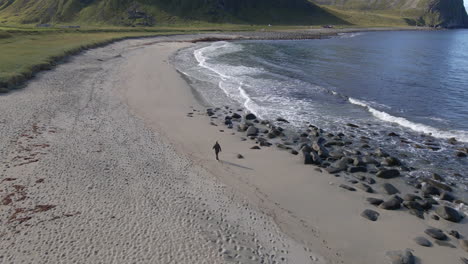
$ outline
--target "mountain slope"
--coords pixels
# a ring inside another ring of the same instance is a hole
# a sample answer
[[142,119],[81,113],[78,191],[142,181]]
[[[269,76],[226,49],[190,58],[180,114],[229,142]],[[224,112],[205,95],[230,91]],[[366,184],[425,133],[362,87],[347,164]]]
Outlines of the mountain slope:
[[133,25],[138,24],[145,25],[192,22],[197,21],[223,23],[284,24],[318,24],[322,23],[345,24],[347,23],[336,17],[314,4],[306,0],[134,0],[15,0],[0,0],[0,20],[11,22],[31,24],[32,23],[57,23],[70,22],[101,23],[119,25]]
[[336,10],[345,11],[357,11],[365,13],[378,13],[383,14],[398,15],[407,19],[410,24],[412,23],[429,26],[438,26],[451,28],[462,27],[468,27],[468,18],[466,10],[464,6],[463,0],[314,0],[318,5],[329,7]]

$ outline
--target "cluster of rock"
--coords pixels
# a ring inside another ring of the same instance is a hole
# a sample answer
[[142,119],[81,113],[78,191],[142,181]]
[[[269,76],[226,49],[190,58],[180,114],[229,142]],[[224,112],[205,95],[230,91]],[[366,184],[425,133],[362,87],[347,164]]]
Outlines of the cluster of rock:
[[[453,186],[444,183],[444,178],[437,174],[433,174],[432,178],[418,179],[406,178],[409,172],[415,169],[405,165],[405,163],[396,157],[390,155],[384,150],[380,148],[373,148],[367,143],[369,139],[362,136],[358,142],[342,133],[329,133],[311,124],[302,132],[294,132],[281,126],[289,122],[283,118],[278,118],[274,121],[261,120],[251,113],[241,115],[242,109],[235,110],[227,108],[207,109],[207,115],[224,123],[227,128],[236,130],[244,134],[243,140],[253,140],[256,144],[252,149],[275,146],[280,149],[288,151],[292,154],[301,156],[304,164],[317,166],[320,171],[324,170],[337,177],[343,177],[348,183],[337,185],[342,189],[353,192],[359,190],[365,193],[373,194],[378,193],[383,199],[372,197],[367,197],[367,202],[378,210],[403,210],[421,219],[429,218],[459,223],[464,218],[464,214],[455,209],[456,205],[465,202],[457,198],[453,193]],[[362,212],[361,216],[371,221],[377,221],[381,215],[375,210],[367,209]],[[393,258],[408,259],[414,258],[409,250],[399,254],[393,254]],[[418,237],[417,243],[421,245],[432,246],[430,242]],[[351,123],[346,125],[351,129],[359,127]],[[461,241],[460,246],[466,249],[466,242]],[[440,242],[437,242],[438,245],[447,246]],[[396,188],[397,184],[405,188]],[[411,262],[394,262],[398,263],[413,263]]]

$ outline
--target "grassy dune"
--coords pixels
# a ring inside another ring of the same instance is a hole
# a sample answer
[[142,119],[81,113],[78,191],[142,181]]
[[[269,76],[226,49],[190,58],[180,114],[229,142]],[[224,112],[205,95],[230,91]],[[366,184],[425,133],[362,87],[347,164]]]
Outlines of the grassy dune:
[[101,29],[96,29],[83,32],[74,32],[47,30],[36,30],[24,28],[0,28],[0,92],[6,92],[17,87],[36,73],[42,70],[50,69],[62,59],[67,56],[75,54],[83,50],[112,42],[123,38],[153,36],[163,34],[184,33],[184,31],[171,31],[167,30],[155,31],[128,31],[126,32],[121,29],[116,29],[110,32],[106,32]]

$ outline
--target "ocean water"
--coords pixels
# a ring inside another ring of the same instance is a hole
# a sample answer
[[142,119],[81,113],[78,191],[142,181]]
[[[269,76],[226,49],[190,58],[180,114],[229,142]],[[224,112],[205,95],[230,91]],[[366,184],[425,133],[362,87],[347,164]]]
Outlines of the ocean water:
[[[206,101],[215,106],[232,105],[242,107],[264,119],[287,118],[293,128],[300,130],[310,123],[332,132],[349,132],[346,123],[352,123],[360,126],[359,135],[372,138],[372,147],[382,146],[414,168],[413,177],[427,176],[434,172],[441,174],[466,188],[468,163],[467,158],[455,158],[456,149],[468,146],[468,30],[452,30],[448,31],[402,32],[377,32],[345,34],[328,39],[316,40],[218,42],[200,45],[183,50],[176,55],[175,62],[177,69],[188,77],[192,85]],[[446,141],[455,137],[459,144],[453,145]],[[401,137],[388,137],[389,132],[396,132]]]

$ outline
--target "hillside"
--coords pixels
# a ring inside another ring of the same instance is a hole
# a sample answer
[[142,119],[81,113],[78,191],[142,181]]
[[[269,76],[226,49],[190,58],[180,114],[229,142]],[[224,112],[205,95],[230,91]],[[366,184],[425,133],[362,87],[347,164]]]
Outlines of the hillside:
[[28,24],[82,24],[132,26],[146,26],[180,24],[225,23],[238,24],[308,25],[321,25],[325,24],[369,26],[398,26],[411,25],[453,27],[468,27],[468,19],[462,0],[33,0],[0,0],[0,25],[13,23]]
[[261,24],[303,24],[308,25],[325,23],[338,24],[346,24],[346,22],[332,15],[328,12],[307,0],[135,0],[37,0],[33,1],[27,0],[0,0],[0,22],[11,23],[36,24],[53,23],[75,23],[125,25],[183,24],[189,22]]
[[438,26],[450,28],[464,27],[468,27],[468,17],[464,5],[463,0],[314,0],[315,3],[333,10],[339,14],[345,14],[348,12],[354,12],[370,14],[379,14],[385,16],[393,16],[401,17],[406,20],[408,24],[431,26]]

